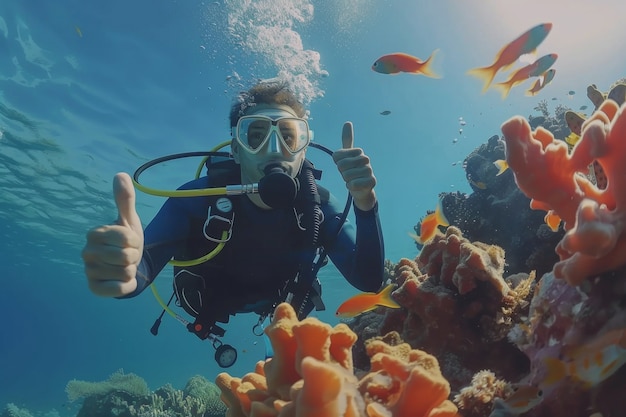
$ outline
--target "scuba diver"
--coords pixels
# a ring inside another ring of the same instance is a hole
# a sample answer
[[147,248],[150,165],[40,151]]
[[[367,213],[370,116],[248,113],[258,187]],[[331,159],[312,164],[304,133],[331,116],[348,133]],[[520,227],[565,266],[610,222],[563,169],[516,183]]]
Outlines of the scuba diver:
[[[362,291],[378,292],[383,284],[384,247],[374,187],[376,183],[369,159],[360,148],[354,148],[352,126],[349,122],[344,125],[342,149],[330,152],[350,194],[345,209],[331,193],[317,184],[321,174],[305,156],[313,135],[308,124],[304,107],[283,81],[259,82],[240,96],[230,110],[231,153],[213,164],[207,163],[207,174],[185,184],[172,194],[144,230],[135,208],[135,191],[131,177],[125,173],[117,173],[113,182],[114,196],[119,215],[115,224],[96,227],[90,230],[82,253],[88,285],[93,294],[107,297],[128,298],[138,295],[149,286],[169,261],[174,260],[173,300],[195,319],[182,323],[200,339],[218,340],[226,332],[218,323],[227,323],[231,314],[254,312],[260,316],[259,323],[271,314],[278,303],[289,302],[302,320],[314,309],[323,310],[321,285],[316,275],[328,257],[351,285]],[[203,195],[199,191],[238,184],[239,194]],[[345,219],[351,200],[354,207],[356,227]],[[141,190],[136,171],[134,185]],[[156,322],[152,330],[155,335],[159,327]]]

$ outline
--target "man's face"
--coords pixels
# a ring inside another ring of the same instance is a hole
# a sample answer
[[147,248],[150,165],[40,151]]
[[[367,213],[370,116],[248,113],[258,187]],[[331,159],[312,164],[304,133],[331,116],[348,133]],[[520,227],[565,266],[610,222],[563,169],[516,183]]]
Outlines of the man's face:
[[[272,125],[269,140],[255,153],[248,151],[234,138],[231,145],[234,158],[236,163],[240,164],[243,184],[256,183],[265,175],[264,171],[267,166],[277,164],[281,166],[293,179],[299,172],[305,157],[306,148],[294,154],[291,153],[278,137],[277,132],[278,129],[289,147],[294,136],[298,133],[299,127],[295,121],[285,121],[276,126]],[[276,120],[280,118],[292,118],[296,117],[292,110],[285,106],[275,106],[257,105],[250,111],[246,112],[245,116],[260,115]],[[254,146],[255,142],[261,143],[267,134],[267,123],[252,122],[246,130],[248,135],[247,142]]]

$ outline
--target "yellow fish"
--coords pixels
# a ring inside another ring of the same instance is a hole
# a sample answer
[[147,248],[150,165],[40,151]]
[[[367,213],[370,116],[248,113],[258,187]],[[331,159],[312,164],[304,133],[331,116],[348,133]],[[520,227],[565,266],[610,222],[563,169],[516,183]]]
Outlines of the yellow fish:
[[509,167],[509,166],[506,160],[502,159],[500,159],[493,162],[493,163],[498,169],[498,173],[495,175],[498,176],[505,172]]
[[348,299],[340,305],[336,312],[336,316],[343,318],[351,318],[368,311],[374,310],[378,306],[383,306],[391,308],[400,308],[400,305],[396,301],[391,298],[391,292],[394,290],[395,284],[390,284],[378,293],[370,293],[368,292],[362,293]]
[[574,146],[580,139],[580,136],[573,132],[572,132],[564,139],[570,149],[571,150]]
[[487,189],[487,184],[481,181],[475,181],[470,178],[468,178],[469,183],[475,187],[479,189],[483,190]]
[[82,38],[83,37],[82,30],[79,28],[81,27],[75,26],[75,30],[78,35],[78,36]]

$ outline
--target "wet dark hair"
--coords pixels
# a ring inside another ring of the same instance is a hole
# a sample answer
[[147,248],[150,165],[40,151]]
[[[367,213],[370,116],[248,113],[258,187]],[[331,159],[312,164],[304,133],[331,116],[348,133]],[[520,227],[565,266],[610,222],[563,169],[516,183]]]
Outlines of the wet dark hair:
[[229,118],[231,128],[235,126],[239,120],[249,108],[259,104],[265,104],[270,105],[277,104],[289,106],[295,113],[298,117],[303,118],[306,113],[305,107],[297,98],[295,94],[291,91],[287,82],[283,81],[265,81],[257,84],[248,90],[239,94],[236,101],[231,107]]

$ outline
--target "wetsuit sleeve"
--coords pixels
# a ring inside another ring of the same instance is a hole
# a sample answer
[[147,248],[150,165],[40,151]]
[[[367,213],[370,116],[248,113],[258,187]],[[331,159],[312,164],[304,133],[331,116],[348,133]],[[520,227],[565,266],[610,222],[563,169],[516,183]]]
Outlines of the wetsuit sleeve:
[[[327,248],[330,259],[350,284],[362,291],[371,292],[377,292],[381,288],[384,278],[384,245],[378,212],[378,203],[371,210],[363,211],[354,206],[356,225],[356,231],[353,224],[346,220],[335,241],[329,244]],[[338,217],[342,210],[332,196],[329,202],[329,213],[325,213],[326,219],[331,221],[325,222],[330,230],[336,230]],[[334,217],[328,219],[329,214]]]
[[144,251],[136,274],[137,286],[135,291],[121,298],[128,298],[136,296],[151,284],[175,253],[177,249],[185,240],[189,232],[189,210],[188,206],[190,198],[169,198],[164,204],[156,215],[144,230]]

